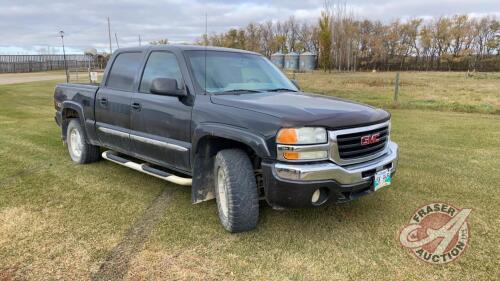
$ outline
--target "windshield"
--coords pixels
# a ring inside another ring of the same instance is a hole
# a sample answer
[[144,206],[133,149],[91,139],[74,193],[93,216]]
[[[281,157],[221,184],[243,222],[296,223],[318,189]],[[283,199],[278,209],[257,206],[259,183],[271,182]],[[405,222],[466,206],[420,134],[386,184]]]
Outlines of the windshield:
[[221,94],[226,93],[272,91],[283,90],[298,91],[297,87],[276,67],[270,61],[259,55],[221,51],[201,51],[187,51],[186,53],[197,83],[202,90],[211,93]]

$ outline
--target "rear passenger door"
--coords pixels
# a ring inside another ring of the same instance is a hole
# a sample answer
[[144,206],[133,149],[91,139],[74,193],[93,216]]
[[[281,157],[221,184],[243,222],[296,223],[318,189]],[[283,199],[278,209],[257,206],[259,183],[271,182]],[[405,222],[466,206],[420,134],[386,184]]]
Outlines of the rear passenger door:
[[131,130],[131,139],[133,152],[151,162],[183,171],[189,171],[190,137],[191,107],[184,98],[152,94],[150,90],[151,82],[156,78],[169,78],[176,79],[179,88],[185,88],[185,84],[178,60],[173,52],[163,51],[152,51],[149,55],[142,76],[138,92],[132,97]]
[[143,58],[143,52],[125,52],[117,54],[107,75],[105,82],[96,95],[95,106],[95,112],[97,135],[102,145],[118,151],[125,152],[130,150],[130,109],[131,101],[140,71]]

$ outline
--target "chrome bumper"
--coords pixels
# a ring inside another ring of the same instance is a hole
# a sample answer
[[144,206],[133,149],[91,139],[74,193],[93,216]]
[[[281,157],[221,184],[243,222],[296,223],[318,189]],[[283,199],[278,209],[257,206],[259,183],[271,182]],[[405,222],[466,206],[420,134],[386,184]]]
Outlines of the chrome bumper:
[[387,153],[375,159],[361,163],[345,166],[340,166],[332,162],[312,164],[303,164],[275,163],[273,169],[275,174],[282,179],[298,181],[310,181],[333,180],[341,184],[353,184],[371,181],[373,174],[363,177],[363,172],[375,171],[379,171],[385,168],[389,168],[392,174],[396,170],[398,158],[398,145],[390,140],[388,145],[388,149]]

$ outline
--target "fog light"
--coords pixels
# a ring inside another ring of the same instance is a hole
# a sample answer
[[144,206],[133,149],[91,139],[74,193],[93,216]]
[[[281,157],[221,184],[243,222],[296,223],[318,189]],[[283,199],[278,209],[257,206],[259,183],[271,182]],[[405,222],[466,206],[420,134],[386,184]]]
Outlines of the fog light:
[[315,206],[319,206],[324,204],[324,203],[328,201],[329,195],[329,189],[325,187],[321,187],[321,188],[315,190],[312,195],[311,199],[311,203]]
[[318,190],[315,190],[312,196],[311,201],[313,203],[318,203],[318,202],[320,198],[321,193],[320,189],[316,189]]

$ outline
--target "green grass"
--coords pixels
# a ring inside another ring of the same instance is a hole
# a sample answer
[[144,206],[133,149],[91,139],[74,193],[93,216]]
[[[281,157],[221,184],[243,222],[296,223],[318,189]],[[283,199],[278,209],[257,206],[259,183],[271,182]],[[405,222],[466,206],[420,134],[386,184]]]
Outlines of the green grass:
[[[500,172],[500,116],[493,114],[481,114],[393,109],[393,138],[401,148],[399,170],[391,186],[352,203],[316,209],[277,211],[263,205],[258,230],[231,236],[219,226],[214,201],[191,206],[189,189],[164,182],[106,161],[82,166],[73,164],[59,138],[59,130],[53,120],[52,92],[55,82],[37,82],[17,85],[0,86],[0,274],[10,274],[18,279],[43,280],[65,280],[88,279],[99,267],[131,226],[165,188],[172,189],[173,198],[161,223],[156,227],[143,248],[132,261],[126,278],[132,280],[154,279],[211,280],[231,279],[246,280],[338,280],[354,279],[383,280],[421,279],[442,280],[458,279],[473,280],[492,280],[500,275],[497,259],[500,255],[500,197],[499,192]],[[471,232],[470,246],[458,261],[444,266],[432,266],[419,261],[400,247],[396,239],[399,230],[409,219],[416,208],[432,201],[444,201],[460,207],[474,208],[469,220]]]
[[400,92],[397,105],[393,103],[394,91],[395,72],[384,72],[374,73],[368,72],[346,73],[331,72],[332,74],[317,71],[313,73],[296,74],[296,79],[304,90],[358,101],[385,108],[426,109],[444,111],[487,113],[500,114],[500,73],[478,73],[468,77],[462,72],[401,72],[400,79]]

